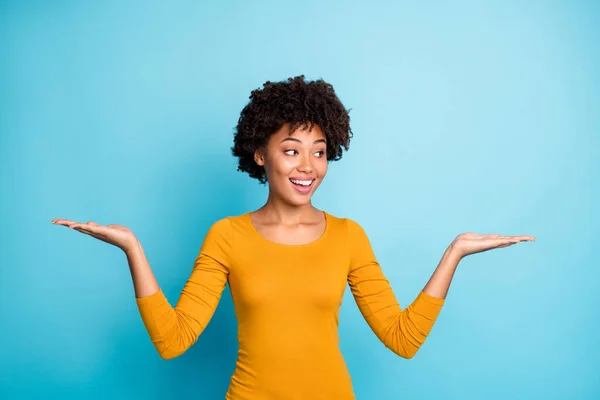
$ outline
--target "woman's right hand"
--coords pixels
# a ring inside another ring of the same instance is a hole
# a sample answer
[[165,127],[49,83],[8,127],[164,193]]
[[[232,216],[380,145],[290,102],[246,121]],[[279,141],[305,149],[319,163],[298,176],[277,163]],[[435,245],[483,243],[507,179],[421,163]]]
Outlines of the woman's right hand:
[[104,226],[91,221],[85,223],[72,221],[64,219],[53,219],[52,224],[63,225],[113,245],[121,249],[126,253],[134,249],[138,243],[138,241],[136,237],[130,229],[124,226],[116,224],[112,224]]

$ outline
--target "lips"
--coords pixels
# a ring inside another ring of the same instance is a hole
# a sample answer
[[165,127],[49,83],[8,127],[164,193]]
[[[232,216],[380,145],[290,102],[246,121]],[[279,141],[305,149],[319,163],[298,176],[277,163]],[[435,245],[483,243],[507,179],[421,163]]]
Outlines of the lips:
[[315,181],[316,180],[312,179],[311,184],[307,186],[293,183],[291,179],[290,178],[290,182],[295,189],[295,190],[299,192],[299,193],[306,194],[310,192]]

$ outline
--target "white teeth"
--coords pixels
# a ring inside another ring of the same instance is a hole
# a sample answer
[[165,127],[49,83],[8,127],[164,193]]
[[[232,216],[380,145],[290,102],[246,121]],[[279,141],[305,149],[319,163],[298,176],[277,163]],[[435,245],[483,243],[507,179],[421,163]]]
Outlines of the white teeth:
[[290,179],[293,183],[298,184],[305,186],[309,186],[312,182],[312,180],[307,181],[303,181],[299,180]]

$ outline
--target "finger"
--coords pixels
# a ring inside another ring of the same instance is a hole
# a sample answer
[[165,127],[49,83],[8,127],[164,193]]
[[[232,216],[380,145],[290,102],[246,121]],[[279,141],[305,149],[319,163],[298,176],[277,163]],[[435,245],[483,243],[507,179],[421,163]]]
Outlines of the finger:
[[84,223],[74,221],[70,221],[66,223],[65,222],[65,226],[69,227],[71,229],[76,225],[81,225]]
[[73,229],[78,228],[83,230],[86,232],[97,234],[102,234],[102,226],[97,224],[95,225],[91,225],[82,223],[78,223],[71,226]]
[[77,226],[73,228],[75,230],[93,237],[97,239],[103,240],[104,239],[103,236],[100,235],[94,232],[88,227],[87,228],[84,226]]
[[72,227],[73,229],[82,231],[82,232],[99,236],[104,236],[103,227],[100,225],[91,225],[80,223],[76,224],[75,223]]
[[524,240],[517,237],[507,237],[504,239],[499,239],[499,243],[498,247],[506,247],[521,243]]
[[520,237],[516,236],[498,236],[496,239],[503,242],[515,242],[517,243],[521,241]]
[[528,235],[522,235],[518,236],[512,236],[511,238],[515,240],[518,240],[519,242],[524,241],[535,241],[535,237]]
[[500,237],[496,239],[495,238],[496,246],[497,247],[505,247],[513,245],[519,243],[519,241],[512,239],[511,239],[508,237]]
[[507,247],[517,244],[517,242],[511,242],[509,243],[504,243],[500,245],[496,246],[500,248]]
[[62,219],[55,219],[51,222],[54,224],[61,225],[67,225],[68,223],[72,223],[73,221]]
[[73,221],[64,221],[66,222],[61,222],[60,225],[67,226],[65,227],[71,228],[76,224],[80,224],[79,222]]
[[98,226],[100,225],[92,221],[88,221],[87,224],[90,225],[94,226]]

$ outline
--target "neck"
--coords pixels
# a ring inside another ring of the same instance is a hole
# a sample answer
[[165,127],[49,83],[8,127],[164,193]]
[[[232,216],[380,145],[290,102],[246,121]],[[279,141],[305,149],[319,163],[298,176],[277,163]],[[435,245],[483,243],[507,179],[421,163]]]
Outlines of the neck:
[[315,215],[322,212],[314,207],[309,199],[307,204],[297,205],[291,204],[282,200],[270,192],[267,201],[256,213],[261,214],[261,216],[265,222],[274,223],[285,225],[295,225],[309,221],[314,221]]

